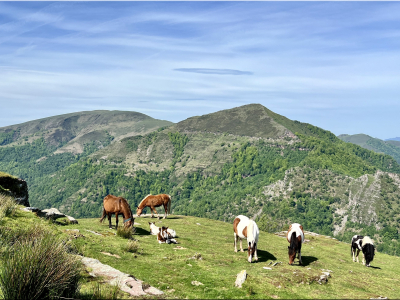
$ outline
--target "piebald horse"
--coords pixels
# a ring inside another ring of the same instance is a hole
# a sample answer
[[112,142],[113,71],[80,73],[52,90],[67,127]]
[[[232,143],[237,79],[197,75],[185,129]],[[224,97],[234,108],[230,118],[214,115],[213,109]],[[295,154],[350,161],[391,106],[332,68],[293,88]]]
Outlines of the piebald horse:
[[107,195],[103,201],[103,209],[102,216],[100,220],[102,223],[105,218],[107,214],[109,222],[109,228],[112,229],[111,221],[111,217],[114,213],[116,217],[116,230],[118,227],[118,215],[122,213],[124,221],[123,222],[125,227],[131,227],[134,223],[134,219],[133,219],[131,210],[127,200],[121,197],[117,197],[112,195]]
[[[375,252],[375,247],[372,240],[368,236],[364,236],[354,235],[352,239],[351,250],[353,258],[354,263],[356,259],[358,263],[359,262],[358,257],[360,250],[363,254],[363,258],[362,263],[368,267],[370,266],[370,262],[373,260]],[[357,250],[357,255],[356,253]]]
[[296,253],[298,253],[299,265],[303,264],[302,263],[301,256],[301,248],[302,244],[304,241],[304,233],[302,225],[301,225],[297,223],[294,223],[290,225],[290,226],[286,236],[287,240],[290,244],[288,247],[289,260],[289,264],[292,265],[296,257]]
[[154,217],[153,212],[156,214],[158,219],[160,218],[156,210],[155,211],[155,207],[158,207],[162,205],[164,206],[165,213],[163,218],[165,219],[168,213],[169,214],[170,214],[171,204],[171,196],[170,196],[166,194],[152,195],[150,194],[145,197],[140,203],[137,208],[137,213],[136,211],[138,218],[142,213],[143,209],[146,207],[150,207],[151,211],[151,215],[152,219]]
[[242,239],[247,239],[248,249],[248,262],[252,263],[253,254],[255,261],[258,261],[257,252],[257,246],[259,235],[259,230],[257,225],[254,221],[243,215],[238,215],[235,219],[233,223],[234,237],[234,251],[237,252],[237,241],[240,237],[240,248],[241,252],[244,252],[242,245]]

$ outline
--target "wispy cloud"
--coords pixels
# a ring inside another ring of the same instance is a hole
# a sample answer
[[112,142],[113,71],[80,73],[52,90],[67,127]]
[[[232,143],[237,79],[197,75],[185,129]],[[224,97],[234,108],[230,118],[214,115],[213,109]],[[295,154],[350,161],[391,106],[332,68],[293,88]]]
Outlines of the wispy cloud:
[[174,71],[186,72],[193,73],[207,74],[218,75],[252,75],[253,73],[248,71],[244,71],[229,69],[216,69],[198,68],[176,68],[178,69],[174,69]]

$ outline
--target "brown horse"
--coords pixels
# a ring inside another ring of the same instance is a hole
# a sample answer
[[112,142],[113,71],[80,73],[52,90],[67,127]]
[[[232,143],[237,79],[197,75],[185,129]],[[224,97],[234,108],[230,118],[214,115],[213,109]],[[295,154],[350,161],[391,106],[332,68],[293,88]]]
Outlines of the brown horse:
[[112,195],[107,195],[103,201],[103,212],[100,221],[102,223],[105,218],[107,214],[109,222],[109,228],[112,229],[111,221],[111,217],[114,213],[116,217],[116,230],[118,227],[118,215],[122,213],[124,221],[124,227],[131,227],[134,223],[134,218],[133,220],[131,209],[126,199],[121,197],[117,197]]
[[168,212],[168,214],[170,214],[171,202],[171,198],[170,196],[166,194],[152,195],[150,194],[145,197],[140,203],[137,208],[137,216],[139,217],[142,213],[143,209],[146,207],[150,207],[152,216],[151,214],[152,219],[154,217],[153,212],[156,214],[158,219],[160,218],[157,213],[157,212],[154,207],[158,207],[162,205],[163,205],[165,210],[164,219],[166,218]]

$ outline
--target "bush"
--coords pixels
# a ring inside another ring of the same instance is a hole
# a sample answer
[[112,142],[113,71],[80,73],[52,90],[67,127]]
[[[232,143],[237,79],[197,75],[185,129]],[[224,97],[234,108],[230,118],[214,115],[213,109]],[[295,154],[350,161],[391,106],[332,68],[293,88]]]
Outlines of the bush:
[[62,240],[47,232],[39,236],[32,236],[31,239],[23,238],[19,240],[15,240],[4,249],[2,271],[0,274],[0,288],[5,299],[50,299],[58,297],[72,297],[78,292],[81,268],[81,263],[78,257],[69,254],[65,245]]
[[118,227],[117,232],[117,236],[127,239],[131,239],[133,235],[136,230],[136,228],[132,227]]

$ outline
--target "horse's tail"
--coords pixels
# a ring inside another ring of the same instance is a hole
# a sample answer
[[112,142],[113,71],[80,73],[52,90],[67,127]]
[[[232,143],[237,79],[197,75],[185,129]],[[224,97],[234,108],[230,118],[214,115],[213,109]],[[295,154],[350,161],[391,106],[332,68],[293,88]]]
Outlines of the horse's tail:
[[106,215],[106,212],[104,207],[103,206],[102,216],[100,220],[100,222],[103,222]]
[[294,230],[291,235],[290,246],[291,249],[296,249],[297,241],[296,237],[296,233]]
[[171,212],[171,197],[172,196],[168,195],[169,199],[167,206],[168,206],[167,209],[169,215]]

